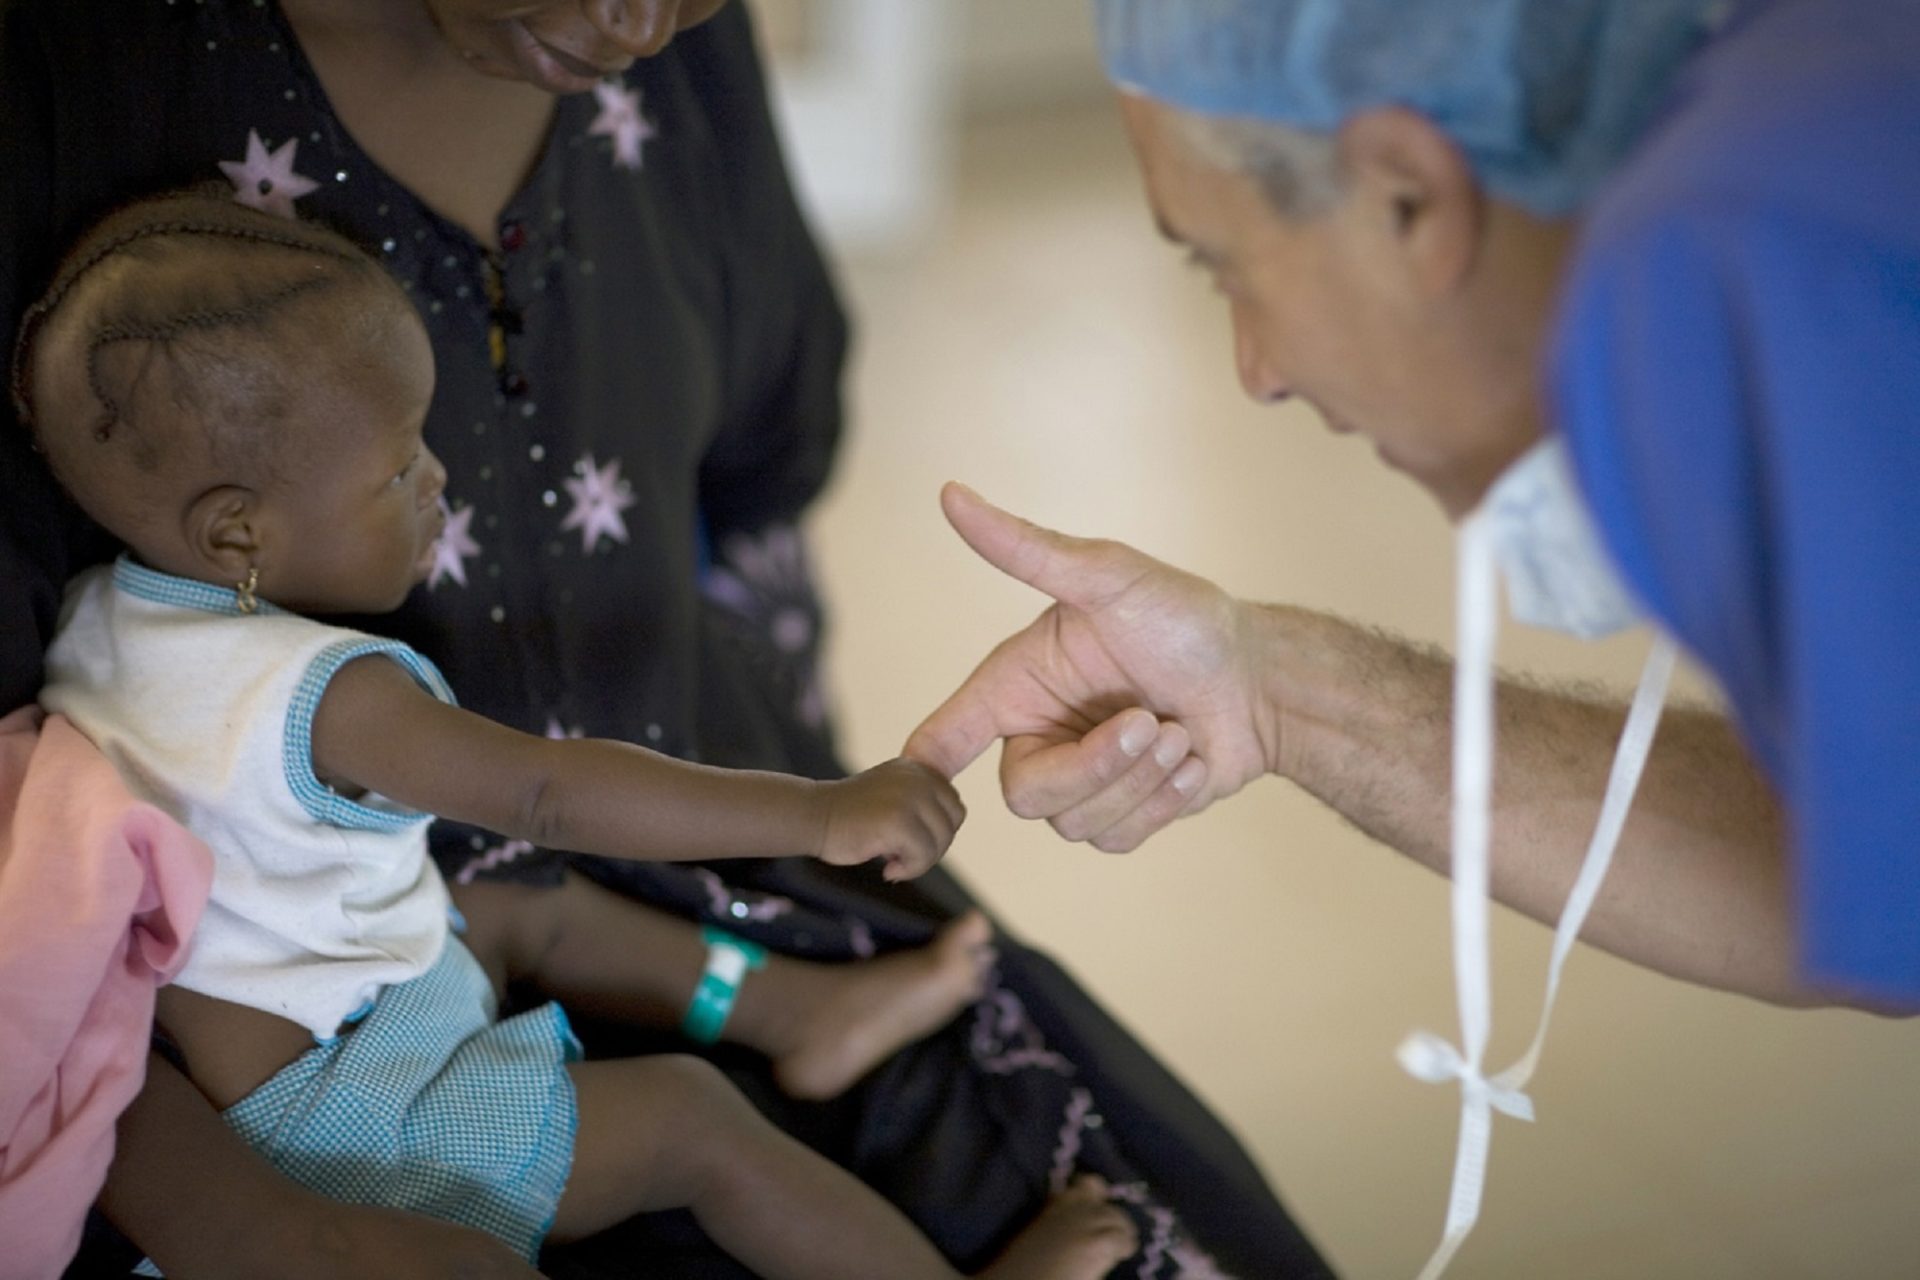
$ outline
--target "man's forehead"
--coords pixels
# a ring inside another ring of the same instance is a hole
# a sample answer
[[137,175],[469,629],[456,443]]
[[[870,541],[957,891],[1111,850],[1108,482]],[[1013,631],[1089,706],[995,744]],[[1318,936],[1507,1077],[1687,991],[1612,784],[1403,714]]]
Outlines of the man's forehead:
[[1122,100],[1142,175],[1145,196],[1155,231],[1172,245],[1193,250],[1198,257],[1210,262],[1223,258],[1222,242],[1228,238],[1222,219],[1228,217],[1228,207],[1239,205],[1231,189],[1240,178],[1208,162],[1188,140],[1180,112],[1172,107],[1133,95],[1123,95]]
[[1177,206],[1201,176],[1189,149],[1184,148],[1174,113],[1162,104],[1131,94],[1123,94],[1120,99],[1127,130],[1142,172],[1147,200],[1158,231],[1171,241],[1184,242]]

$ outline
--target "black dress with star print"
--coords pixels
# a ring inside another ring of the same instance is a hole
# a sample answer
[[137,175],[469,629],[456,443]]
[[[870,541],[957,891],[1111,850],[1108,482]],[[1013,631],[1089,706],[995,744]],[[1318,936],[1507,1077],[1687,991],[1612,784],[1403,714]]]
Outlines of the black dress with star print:
[[[787,185],[745,10],[739,3],[593,92],[561,100],[544,153],[503,214],[495,252],[433,212],[362,153],[334,114],[291,30],[270,0],[0,0],[0,302],[8,351],[20,312],[43,288],[64,245],[117,203],[187,182],[228,182],[240,200],[334,225],[383,260],[417,304],[439,364],[426,438],[447,467],[448,526],[431,579],[398,613],[349,623],[402,639],[435,659],[466,707],[529,732],[619,738],[715,763],[827,775],[839,772],[814,671],[821,622],[795,521],[826,479],[839,433],[846,328],[834,290]],[[714,1051],[765,1112],[898,1202],[963,1267],[983,1263],[1075,1167],[1104,1174],[1140,1218],[1144,1255],[1126,1270],[1144,1277],[1319,1275],[1325,1270],[1235,1142],[1193,1098],[1044,957],[1004,939],[999,979],[982,1005],[827,1106],[790,1103],[750,1054]],[[968,897],[943,871],[903,889],[801,860],[703,867],[569,859],[589,875],[674,912],[716,922],[790,953],[847,960],[922,941]],[[115,549],[61,497],[6,407],[0,416],[0,712],[32,700],[65,578]],[[542,1260],[556,1276],[745,1276],[680,1216],[648,1217]],[[442,822],[434,829],[434,852],[448,878],[558,879],[561,857]],[[590,1052],[687,1046],[585,1026]],[[74,1274],[121,1274],[96,1250]]]

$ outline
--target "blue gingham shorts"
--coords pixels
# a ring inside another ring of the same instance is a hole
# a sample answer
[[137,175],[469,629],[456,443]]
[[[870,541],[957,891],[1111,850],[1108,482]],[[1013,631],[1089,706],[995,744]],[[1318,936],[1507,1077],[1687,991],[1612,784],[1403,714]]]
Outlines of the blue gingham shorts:
[[317,1044],[223,1114],[229,1125],[282,1172],[308,1188],[345,1201],[404,1209],[486,1230],[533,1260],[553,1219],[571,1164],[577,1125],[576,1098],[565,1065],[581,1055],[562,1008],[551,1003],[496,1023],[495,995],[483,970],[459,939],[449,935],[443,955],[425,975],[383,991],[365,1018],[326,1044]]

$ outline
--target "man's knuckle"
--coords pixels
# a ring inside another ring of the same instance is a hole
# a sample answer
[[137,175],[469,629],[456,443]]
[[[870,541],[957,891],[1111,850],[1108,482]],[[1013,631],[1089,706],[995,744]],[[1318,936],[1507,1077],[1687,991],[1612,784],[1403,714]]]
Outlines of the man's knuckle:
[[1040,789],[1030,784],[1017,781],[1009,781],[1005,791],[1008,807],[1015,815],[1024,819],[1035,819],[1050,816],[1044,795]]
[[1092,833],[1090,824],[1083,815],[1070,813],[1050,819],[1050,824],[1058,835],[1071,842],[1080,842],[1086,840]]

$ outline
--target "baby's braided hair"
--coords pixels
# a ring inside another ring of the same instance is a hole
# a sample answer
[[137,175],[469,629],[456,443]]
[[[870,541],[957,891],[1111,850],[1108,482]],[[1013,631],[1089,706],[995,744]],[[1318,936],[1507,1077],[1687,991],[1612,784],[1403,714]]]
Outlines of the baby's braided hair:
[[[223,293],[218,299],[163,299],[155,305],[152,287],[119,289],[119,295],[95,305],[85,347],[86,382],[100,409],[90,433],[94,442],[107,443],[130,417],[120,394],[107,386],[100,367],[101,353],[118,344],[141,343],[175,361],[175,343],[184,337],[258,325],[295,298],[328,290],[344,282],[342,272],[325,270],[323,262],[344,269],[345,278],[387,279],[377,266],[343,238],[317,227],[278,218],[237,205],[223,192],[218,196],[196,190],[152,197],[121,209],[95,225],[63,262],[49,290],[23,316],[11,363],[10,390],[19,419],[44,443],[32,393],[34,346],[48,321],[94,269],[118,257],[145,257],[148,246],[165,251],[196,243],[281,250],[315,260],[315,269],[250,291],[241,272],[239,285],[219,290],[173,288],[172,292]],[[134,459],[144,470],[156,465],[161,442],[135,442]],[[208,262],[208,273],[220,272],[220,264]]]

